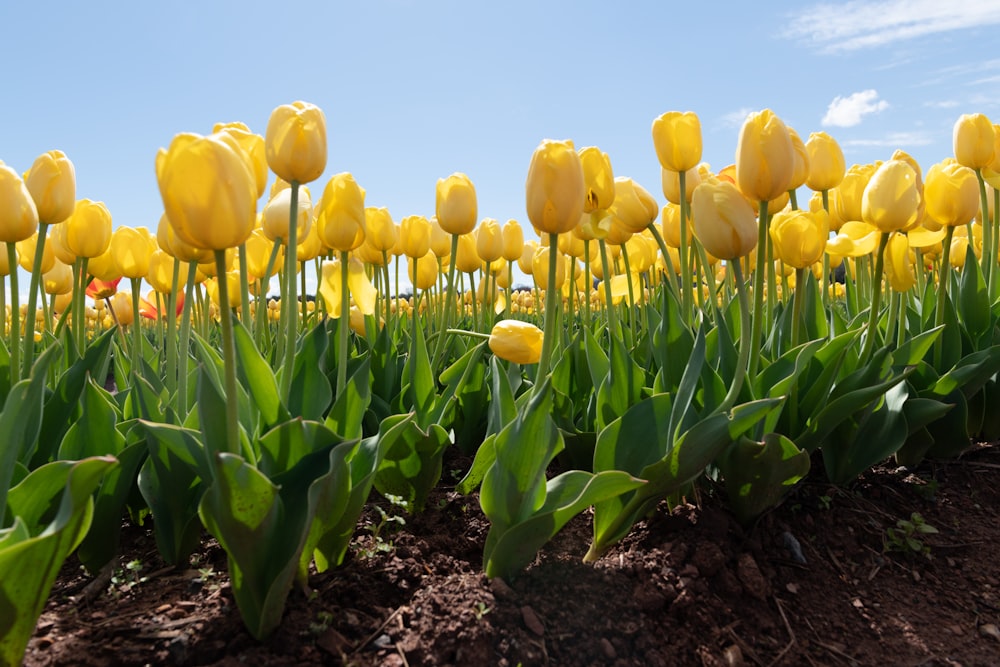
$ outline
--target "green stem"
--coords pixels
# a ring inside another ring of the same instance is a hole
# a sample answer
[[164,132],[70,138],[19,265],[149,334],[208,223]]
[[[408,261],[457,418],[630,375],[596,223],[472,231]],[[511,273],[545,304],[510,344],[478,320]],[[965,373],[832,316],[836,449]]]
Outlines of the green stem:
[[[993,237],[994,231],[992,222],[989,215],[986,186],[981,169],[977,167],[975,171],[979,185],[981,213],[983,224],[982,248],[981,257],[981,265],[986,285],[989,292],[990,303],[992,303],[995,296],[992,287],[993,283],[992,278],[993,268],[995,263],[993,253]],[[973,244],[973,238],[970,233],[969,242]]]
[[[38,228],[32,272],[30,278],[25,324],[25,334],[22,341],[22,357],[23,365],[20,376],[23,380],[28,377],[32,366],[35,346],[34,338],[37,301],[46,236],[49,225],[41,221]],[[12,273],[17,270],[16,264],[11,267]]]
[[296,180],[290,183],[291,191],[290,214],[285,262],[285,283],[282,298],[284,319],[283,344],[283,367],[281,375],[281,395],[287,403],[289,399],[297,338],[297,326],[296,307],[297,299],[296,268],[298,264],[297,255],[297,228],[299,184]]
[[[459,236],[456,234],[452,234],[451,252],[449,264],[448,278],[440,326],[442,332],[450,326],[455,305],[455,278],[456,270],[455,261],[457,257]],[[450,338],[446,334],[439,337],[435,346],[432,368],[439,368],[445,348],[445,341]],[[416,287],[414,283],[413,291],[416,295]],[[414,299],[414,307],[416,307],[416,299]]]
[[170,292],[167,301],[167,325],[165,345],[166,361],[166,385],[168,396],[172,397],[176,391],[178,383],[177,378],[178,363],[177,358],[177,340],[176,317],[177,295],[179,287],[181,261],[174,257]]
[[554,340],[558,333],[559,321],[559,290],[555,288],[557,272],[558,233],[549,233],[549,242],[548,283],[546,291],[546,303],[544,315],[544,326],[542,350],[535,378],[534,392],[538,392],[543,384],[548,373],[550,358],[554,350]]
[[[220,305],[220,317],[222,332],[222,348],[225,376],[226,410],[226,438],[225,451],[231,453],[240,453],[238,413],[235,347],[233,334],[232,311],[229,307],[228,292],[228,282],[225,278],[225,250],[214,250],[218,276],[222,277],[218,282],[218,290]],[[289,367],[285,375],[291,375]],[[205,444],[210,447],[210,443]]]
[[178,378],[177,400],[178,412],[181,423],[185,420],[188,413],[188,404],[187,400],[189,345],[192,323],[192,313],[194,306],[196,277],[198,265],[196,261],[190,261],[188,267],[188,273],[185,291],[185,301],[183,307],[177,354],[179,367]]
[[20,368],[20,316],[18,282],[18,266],[15,243],[8,242],[6,245],[8,264],[10,271],[11,301],[11,316],[9,338],[10,361],[9,365],[12,384]]
[[879,244],[877,251],[870,310],[865,341],[859,360],[859,366],[868,365],[877,335],[877,329],[882,291],[881,286],[881,278],[884,266],[884,251],[890,236],[888,232],[881,232]]
[[[754,301],[752,314],[751,341],[751,348],[755,350],[759,349],[763,324],[766,320],[764,309],[764,281],[767,252],[768,225],[767,218],[767,200],[761,200],[759,207],[760,212],[759,219],[756,264],[754,275],[753,292]],[[757,371],[760,355],[756,354],[751,357],[748,373],[751,378],[755,378]],[[773,287],[768,291],[773,291]]]
[[609,336],[621,338],[621,331],[614,307],[612,290],[611,285],[611,266],[608,260],[606,244],[604,239],[598,239],[599,250],[602,263],[602,281],[605,292],[606,313]]
[[688,224],[687,215],[686,188],[686,171],[679,171],[680,201],[679,205],[680,219],[680,238],[679,251],[681,267],[681,281],[680,285],[681,293],[682,318],[686,325],[691,325],[692,303],[692,278],[688,254],[687,228]]
[[139,310],[140,300],[141,279],[137,278],[131,278],[133,318],[132,327],[132,370],[134,375],[138,375],[140,366],[139,362],[142,358],[143,352],[142,342],[141,317]]
[[249,329],[252,325],[252,320],[250,312],[249,283],[249,279],[246,253],[247,255],[246,243],[244,242],[238,246],[238,255],[241,297],[241,320],[245,327]]
[[338,324],[337,397],[341,396],[346,386],[348,354],[348,338],[350,330],[350,295],[348,283],[349,275],[349,251],[341,251],[340,261],[341,275],[341,289],[340,320]]
[[748,364],[752,347],[749,339],[746,335],[746,330],[752,326],[748,299],[740,261],[731,262],[740,306],[740,315],[739,354],[733,381],[728,392],[718,410],[720,412],[726,412],[735,404],[748,372]]
[[[946,234],[941,253],[941,265],[938,282],[937,303],[935,317],[935,327],[944,325],[947,294],[950,284],[950,250],[954,233],[954,227],[949,225],[946,229]],[[938,336],[934,344],[934,367],[937,372],[942,373],[946,370],[941,368],[942,348],[942,336]]]

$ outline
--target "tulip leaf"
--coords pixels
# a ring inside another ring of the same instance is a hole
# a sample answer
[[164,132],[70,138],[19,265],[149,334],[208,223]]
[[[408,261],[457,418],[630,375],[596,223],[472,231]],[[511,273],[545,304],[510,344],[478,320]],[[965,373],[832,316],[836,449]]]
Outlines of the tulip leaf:
[[390,417],[383,425],[390,427],[382,434],[380,448],[382,453],[381,462],[374,479],[374,487],[384,495],[395,495],[404,499],[412,513],[422,512],[429,494],[441,477],[444,451],[450,443],[449,432],[439,425],[433,424],[425,430],[420,427],[413,414]]
[[[118,463],[113,457],[94,457],[75,462],[61,461],[42,466],[10,491],[9,497],[10,510],[16,518],[13,526],[0,532],[0,610],[0,665],[20,665],[27,645],[57,576],[66,558],[85,536],[90,525],[93,509],[92,494],[104,475]],[[57,509],[46,526],[35,525],[39,516],[38,507]],[[43,496],[36,492],[38,483],[47,490]]]
[[685,422],[700,376],[702,366],[705,362],[705,344],[704,327],[699,327],[694,344],[689,354],[682,378],[679,384],[671,407],[669,432],[672,440],[678,439]]
[[[424,337],[423,330],[419,326],[414,328],[415,335],[410,342],[410,353],[403,367],[403,374],[401,380],[402,385],[398,409],[403,413],[411,411],[418,415],[430,415],[436,393],[436,388]],[[429,425],[430,421],[422,421],[423,426]]]
[[611,363],[608,356],[601,347],[593,333],[588,329],[584,329],[582,333],[584,350],[588,370],[590,374],[591,384],[592,387],[600,387],[607,377],[610,371]]
[[935,396],[945,396],[959,389],[968,399],[980,390],[984,384],[1000,370],[1000,346],[994,346],[987,349],[962,357],[954,367],[939,378],[929,392]]
[[281,402],[277,382],[269,365],[258,350],[251,336],[240,322],[234,319],[233,328],[235,347],[238,362],[237,367],[241,382],[246,386],[263,421],[263,431],[289,419],[290,415]]
[[982,271],[971,244],[967,248],[966,260],[959,279],[958,300],[958,312],[965,330],[973,340],[977,339],[989,329],[993,323],[989,297]]
[[644,375],[642,370],[632,359],[622,340],[612,336],[610,343],[610,356],[607,374],[601,381],[597,394],[597,406],[596,425],[598,430],[621,415],[641,398]]
[[106,454],[116,455],[125,447],[125,437],[115,428],[121,418],[107,391],[100,387],[88,376],[79,403],[80,413],[78,419],[71,424],[59,447],[58,459],[71,460]]
[[326,426],[346,440],[360,439],[362,435],[363,420],[371,402],[371,385],[369,380],[370,366],[366,358],[348,379],[343,391],[336,398],[326,420]]
[[[291,415],[314,421],[324,421],[333,399],[333,390],[327,377],[323,370],[325,366],[328,344],[328,336],[325,326],[321,323],[313,327],[301,339],[294,358],[291,385],[286,407]],[[282,368],[279,373],[285,373],[289,369]]]
[[562,473],[546,483],[545,503],[528,517],[493,538],[493,547],[485,557],[484,570],[487,577],[510,577],[526,567],[534,558],[539,550],[559,532],[569,520],[592,505],[635,489],[646,482],[620,471],[608,471],[596,473],[573,470]]
[[789,489],[806,475],[810,468],[810,457],[785,436],[775,433],[768,433],[760,443],[744,436],[732,444],[719,459],[719,466],[725,480],[729,504],[740,523],[746,523],[777,504]]
[[294,468],[306,456],[318,450],[327,448],[343,442],[343,438],[321,423],[294,418],[279,425],[266,433],[259,439],[258,446],[260,453],[258,468],[271,479]]
[[943,326],[930,329],[908,339],[892,353],[892,365],[898,367],[916,365],[926,356],[933,345],[942,332]]

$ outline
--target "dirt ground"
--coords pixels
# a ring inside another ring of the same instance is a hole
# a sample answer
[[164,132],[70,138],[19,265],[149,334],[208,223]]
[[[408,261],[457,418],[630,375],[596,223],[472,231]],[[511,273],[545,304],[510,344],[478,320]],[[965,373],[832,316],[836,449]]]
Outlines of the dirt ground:
[[[455,494],[448,472],[423,514],[389,522],[374,536],[380,506],[390,517],[403,513],[374,494],[344,566],[311,579],[312,595],[292,590],[281,627],[264,643],[247,634],[231,596],[223,550],[208,536],[186,570],[163,567],[149,527],[126,527],[122,555],[111,582],[86,589],[90,580],[71,556],[56,584],[26,656],[28,667],[56,665],[291,665],[422,666],[611,665],[615,666],[718,665],[999,665],[1000,654],[1000,447],[980,445],[956,461],[926,463],[913,472],[881,466],[846,489],[834,489],[816,473],[799,485],[780,506],[744,529],[724,509],[723,490],[703,492],[698,505],[662,506],[594,566],[581,563],[590,539],[590,518],[585,513],[569,524],[523,574],[509,581],[486,579],[481,573],[482,546],[488,527],[475,497]],[[897,523],[916,514],[938,533],[909,532]],[[444,469],[460,468],[464,461],[449,460]]]

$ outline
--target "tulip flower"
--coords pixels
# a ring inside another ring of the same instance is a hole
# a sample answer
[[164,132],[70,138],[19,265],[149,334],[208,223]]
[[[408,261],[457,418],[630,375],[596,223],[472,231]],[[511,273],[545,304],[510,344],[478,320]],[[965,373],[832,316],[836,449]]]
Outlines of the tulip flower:
[[[19,256],[19,264],[21,268],[28,272],[33,272],[33,267],[32,262],[36,255],[36,251],[39,245],[44,242],[44,237],[40,237],[41,228],[39,232],[21,241],[16,244],[17,252]],[[56,259],[49,244],[45,244],[41,259],[37,263],[42,274],[51,269],[54,264]]]
[[761,201],[772,200],[790,189],[794,175],[794,148],[787,127],[771,110],[766,109],[758,113],[751,113],[744,123],[739,134],[736,156],[736,180],[740,191],[749,198]]
[[757,245],[757,220],[751,205],[739,190],[731,182],[715,180],[702,183],[695,191],[692,200],[692,210],[694,233],[708,252],[721,259],[730,260],[742,257],[750,253]]
[[906,235],[894,233],[889,240],[886,247],[886,255],[885,272],[892,288],[897,292],[906,292],[916,284],[916,277],[911,256],[911,250]]
[[415,258],[422,258],[430,251],[432,226],[426,217],[416,215],[404,217],[400,223],[400,244],[404,254],[408,257]]
[[771,221],[770,233],[774,246],[775,255],[784,263],[796,269],[805,269],[822,259],[829,234],[828,214],[824,211],[814,212],[786,209],[777,213]]
[[663,114],[652,122],[652,136],[657,156],[662,168],[674,172],[683,172],[692,169],[702,160],[702,138],[700,120],[694,112],[685,112],[671,111]]
[[316,222],[319,238],[328,247],[339,252],[347,252],[355,249],[363,243],[365,238],[365,190],[358,185],[352,174],[345,172],[332,176],[325,187],[319,206]]
[[34,201],[40,223],[50,225],[61,223],[73,213],[76,203],[76,181],[74,165],[62,151],[54,150],[43,154],[35,160],[25,177],[25,184]]
[[327,160],[327,139],[325,115],[319,107],[303,101],[297,101],[290,104],[281,105],[274,109],[270,115],[265,135],[266,156],[267,164],[276,175],[288,183],[305,184],[318,179],[326,168]]
[[469,233],[475,228],[478,217],[476,191],[469,177],[462,173],[454,173],[446,178],[437,180],[436,193],[436,217],[439,225],[446,234],[455,235]]
[[543,331],[536,326],[530,323],[518,320],[504,319],[495,324],[490,334],[488,344],[492,352],[499,358],[518,364],[534,364],[538,363],[542,353],[543,343]]
[[[544,140],[535,150],[532,156],[526,181],[526,206],[529,219],[539,234],[558,234],[570,231],[578,223],[586,201],[587,194],[582,162],[570,141]],[[619,194],[616,185],[615,198]]]
[[974,114],[963,114],[956,122],[953,129],[953,146],[955,157],[959,164],[974,170],[989,167],[995,158],[995,139],[993,125],[986,115],[979,113]]
[[810,134],[805,146],[808,157],[808,173],[805,183],[810,189],[819,192],[827,191],[840,185],[846,172],[844,156],[839,144],[828,134],[824,132],[815,132]]
[[14,169],[0,162],[0,242],[11,244],[16,243],[32,236],[37,230],[39,223],[38,213],[34,202],[23,180]]
[[524,238],[523,231],[517,220],[510,219],[502,226],[503,248],[503,258],[509,262],[517,261],[520,257],[524,246]]
[[917,215],[920,202],[920,195],[917,189],[917,175],[910,165],[901,160],[889,160],[880,166],[866,186],[862,198],[862,220],[876,227],[882,232],[905,231],[913,227],[919,222]]
[[249,168],[254,177],[258,200],[263,194],[267,184],[268,170],[265,141],[261,135],[251,132],[248,126],[240,122],[214,124],[213,133],[225,134],[233,138],[243,152]]
[[[289,237],[292,189],[287,188],[281,190],[272,197],[263,208],[261,216],[261,227],[266,237],[272,241],[280,241],[285,244]],[[302,239],[309,233],[313,217],[313,206],[310,192],[308,187],[303,186],[299,190],[296,212],[297,227],[296,232],[298,239]]]
[[[795,190],[804,184],[809,174],[809,155],[804,143],[796,131],[792,127],[787,127],[793,150],[793,160],[792,177],[788,191],[794,194]],[[781,210],[776,208],[770,210]]]
[[77,202],[74,212],[65,222],[64,237],[66,248],[77,257],[91,258],[102,254],[108,249],[112,234],[112,216],[103,202],[94,202],[88,199],[82,199]]
[[583,212],[588,213],[597,210],[604,210],[610,207],[614,200],[615,195],[614,178],[609,156],[598,148],[593,146],[580,149],[579,155],[583,171],[586,191]]
[[477,254],[483,262],[493,262],[503,257],[503,241],[500,228],[496,220],[492,218],[486,218],[481,223],[477,229],[476,236],[476,246]]
[[963,225],[975,219],[980,207],[979,190],[975,172],[971,169],[958,163],[939,163],[932,166],[927,173],[927,179],[924,185],[924,195],[927,214],[936,222],[944,226]]
[[[359,259],[353,257],[348,260],[347,267],[348,278],[346,287],[358,308],[365,315],[373,315],[375,311],[375,304],[377,293],[368,278],[363,264]],[[341,270],[342,264],[340,259],[324,262],[321,270],[322,276],[319,286],[319,292],[323,299],[328,313],[332,318],[340,318],[343,312],[343,295],[341,291],[344,287],[341,277]]]
[[384,207],[365,207],[365,217],[366,242],[378,251],[387,253],[391,251],[398,241],[397,231],[389,210]]
[[121,226],[116,229],[112,235],[110,244],[112,257],[120,274],[125,277],[132,279],[142,279],[148,274],[151,259],[153,254],[157,249],[153,238],[145,227],[134,227]]
[[[432,288],[437,282],[439,272],[436,258],[430,251],[422,257],[408,256],[408,274],[411,278],[415,290],[424,290]],[[414,296],[416,299],[416,291],[414,291]]]

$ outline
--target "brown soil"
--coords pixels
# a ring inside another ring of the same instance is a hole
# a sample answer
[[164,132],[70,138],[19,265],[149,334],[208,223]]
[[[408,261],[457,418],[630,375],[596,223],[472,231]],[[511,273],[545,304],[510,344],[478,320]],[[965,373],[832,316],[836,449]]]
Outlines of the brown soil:
[[[577,517],[517,579],[488,581],[481,573],[481,549],[488,526],[474,497],[459,496],[442,483],[422,515],[406,518],[406,526],[385,529],[377,542],[372,536],[373,508],[363,517],[345,565],[311,579],[312,596],[297,589],[291,593],[282,625],[267,642],[255,642],[244,629],[230,592],[224,551],[208,537],[188,570],[164,568],[149,528],[128,528],[115,582],[97,587],[96,596],[83,593],[89,579],[71,558],[56,584],[26,656],[26,665],[355,665],[360,666],[515,665],[1000,665],[1000,484],[1000,448],[982,445],[956,461],[929,463],[912,472],[879,467],[846,490],[833,489],[816,475],[799,485],[782,505],[745,530],[734,521],[717,494],[703,492],[699,504],[659,510],[594,566],[580,562],[590,540],[589,517]],[[886,549],[887,530],[917,511],[939,533],[919,536],[929,555]],[[142,564],[136,581],[129,580],[131,562]]]

